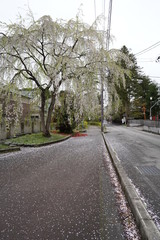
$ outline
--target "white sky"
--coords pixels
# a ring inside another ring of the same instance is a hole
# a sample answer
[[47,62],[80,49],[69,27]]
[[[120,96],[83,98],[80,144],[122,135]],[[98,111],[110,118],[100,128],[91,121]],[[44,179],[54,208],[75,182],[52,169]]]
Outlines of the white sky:
[[[113,0],[111,28],[111,33],[114,37],[113,43],[110,46],[110,48],[120,48],[125,45],[135,54],[143,50],[160,41],[160,0]],[[0,7],[0,21],[9,22],[15,22],[19,13],[25,18],[28,5],[33,12],[36,19],[44,15],[49,15],[54,19],[61,18],[66,20],[75,17],[81,4],[82,4],[81,8],[83,11],[83,17],[84,21],[90,24],[94,21],[95,17],[94,0],[44,0],[46,1],[38,0],[2,0]],[[151,78],[160,84],[160,67],[160,63],[155,62],[156,58],[160,55],[160,44],[159,46],[148,52],[137,57],[138,63],[139,66],[143,67],[143,72],[147,75],[152,76],[159,77],[159,78]],[[104,0],[95,0],[96,4],[96,10],[97,16],[103,13]],[[106,10],[106,17],[108,14],[108,10],[109,0],[105,0]]]

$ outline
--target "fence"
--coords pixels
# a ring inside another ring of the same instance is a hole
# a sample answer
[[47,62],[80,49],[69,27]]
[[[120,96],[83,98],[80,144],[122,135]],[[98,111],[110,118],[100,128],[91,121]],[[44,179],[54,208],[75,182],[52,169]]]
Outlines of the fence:
[[160,128],[160,119],[159,121],[157,120],[158,121],[148,120],[138,119],[134,119],[132,120],[128,120],[128,125],[131,126],[144,126],[151,127]]
[[6,138],[10,138],[16,136],[25,134],[32,133],[40,132],[41,130],[41,124],[40,119],[35,119],[37,120],[23,122],[19,124],[18,128],[16,129],[15,130],[14,125],[10,125],[9,129],[7,130],[5,126],[5,124],[3,121],[0,125],[0,140],[5,140]]

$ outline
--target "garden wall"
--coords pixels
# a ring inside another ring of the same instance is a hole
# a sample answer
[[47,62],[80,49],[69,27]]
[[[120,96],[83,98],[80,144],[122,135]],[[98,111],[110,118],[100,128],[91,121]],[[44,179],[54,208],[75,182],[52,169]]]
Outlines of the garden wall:
[[40,119],[37,119],[33,121],[28,121],[20,123],[18,127],[17,128],[16,130],[13,125],[11,125],[9,130],[6,129],[4,122],[3,121],[0,125],[0,140],[4,140],[8,138],[12,138],[12,137],[21,135],[31,133],[36,133],[41,131],[41,124]]

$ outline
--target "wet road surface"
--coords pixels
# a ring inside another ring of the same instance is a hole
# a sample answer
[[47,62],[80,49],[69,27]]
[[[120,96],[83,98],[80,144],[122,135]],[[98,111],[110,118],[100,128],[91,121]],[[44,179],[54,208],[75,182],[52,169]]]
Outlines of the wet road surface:
[[89,240],[96,239],[101,240],[108,239],[117,240],[125,239],[122,223],[119,215],[111,182],[104,163],[105,159],[106,151],[99,128],[90,128],[88,131],[88,136],[84,137],[72,138],[64,142],[40,148],[23,148],[21,152],[0,155],[0,239],[3,240],[63,240]]
[[121,162],[125,170],[129,177],[140,193],[144,199],[147,205],[147,207],[155,219],[158,227],[160,230],[160,135],[158,135],[142,131],[138,128],[134,128],[122,126],[109,125],[107,129],[109,131],[104,135],[114,150],[116,151],[117,155]]

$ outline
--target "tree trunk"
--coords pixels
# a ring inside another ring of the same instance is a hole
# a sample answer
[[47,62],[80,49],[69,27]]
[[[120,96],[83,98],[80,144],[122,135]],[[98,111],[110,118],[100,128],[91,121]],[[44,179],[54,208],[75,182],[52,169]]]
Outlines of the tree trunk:
[[45,135],[45,131],[46,133],[45,128],[45,102],[46,100],[45,91],[44,89],[41,93],[41,118],[42,130],[44,137]]
[[46,129],[46,135],[47,133],[49,137],[50,136],[50,132],[49,132],[51,121],[51,119],[54,107],[55,103],[56,95],[56,93],[52,93],[50,107],[49,105],[48,113],[46,121],[46,127],[45,125]]
[[47,117],[45,122],[45,104],[46,100],[45,91],[42,91],[41,96],[41,116],[42,126],[43,136],[48,137],[50,137],[51,136],[50,131],[50,126],[52,114],[54,108],[56,96],[56,93],[52,93],[51,97],[51,101],[50,105],[48,109],[48,112]]
[[126,120],[126,125],[128,123],[129,109],[129,104],[126,100],[125,106]]

